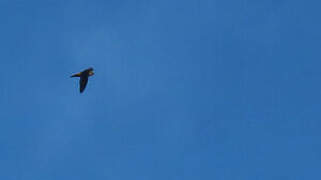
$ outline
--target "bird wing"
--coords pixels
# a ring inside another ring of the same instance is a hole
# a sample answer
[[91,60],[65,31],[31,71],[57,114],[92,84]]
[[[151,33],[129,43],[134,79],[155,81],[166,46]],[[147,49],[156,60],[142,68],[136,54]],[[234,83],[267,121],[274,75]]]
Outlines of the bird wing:
[[71,76],[69,77],[80,77],[81,75],[81,71],[80,73],[74,74]]
[[80,92],[81,94],[84,90],[86,86],[88,81],[88,77],[86,76],[87,77],[82,76],[81,78],[80,76]]

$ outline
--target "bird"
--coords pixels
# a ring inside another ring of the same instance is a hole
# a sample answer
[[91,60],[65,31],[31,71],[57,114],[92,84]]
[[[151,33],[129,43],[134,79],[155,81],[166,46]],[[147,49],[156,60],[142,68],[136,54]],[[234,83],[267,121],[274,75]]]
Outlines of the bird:
[[80,93],[83,93],[84,89],[85,90],[88,80],[89,77],[93,75],[94,75],[93,69],[94,70],[91,66],[90,68],[86,69],[81,72],[74,74],[70,76],[71,78],[74,77],[80,77],[79,83],[80,85]]

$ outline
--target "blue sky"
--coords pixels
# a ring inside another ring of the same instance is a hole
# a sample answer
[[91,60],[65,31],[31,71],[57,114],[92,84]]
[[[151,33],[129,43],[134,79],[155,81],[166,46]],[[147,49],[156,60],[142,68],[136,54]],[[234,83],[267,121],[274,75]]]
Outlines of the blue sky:
[[[297,0],[246,0],[236,1],[210,0],[116,1],[90,0],[45,1],[1,0],[0,5],[0,48],[0,82],[0,179],[13,180],[88,180],[112,179],[117,180],[133,179],[146,180],[193,180],[197,179],[238,180],[283,180],[320,179],[321,155],[320,107],[321,97],[321,55],[320,51],[321,33],[319,1],[304,2]],[[85,92],[80,94],[78,88],[78,80],[68,76],[91,66],[95,68],[95,76],[91,77]]]

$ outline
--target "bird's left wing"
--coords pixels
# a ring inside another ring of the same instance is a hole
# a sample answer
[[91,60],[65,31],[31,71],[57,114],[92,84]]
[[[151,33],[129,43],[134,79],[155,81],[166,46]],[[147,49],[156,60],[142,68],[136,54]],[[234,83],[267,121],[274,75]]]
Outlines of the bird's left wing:
[[86,87],[88,81],[88,77],[81,77],[80,80],[80,93],[82,93]]

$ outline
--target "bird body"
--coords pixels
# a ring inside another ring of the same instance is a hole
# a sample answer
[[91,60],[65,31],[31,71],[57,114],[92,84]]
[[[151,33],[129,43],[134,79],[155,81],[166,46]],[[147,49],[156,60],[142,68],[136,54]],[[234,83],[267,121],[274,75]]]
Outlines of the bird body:
[[80,86],[80,93],[82,93],[86,87],[86,86],[88,82],[88,78],[93,75],[94,75],[93,68],[89,68],[79,73],[74,74],[70,77],[80,77],[80,82],[79,80]]

